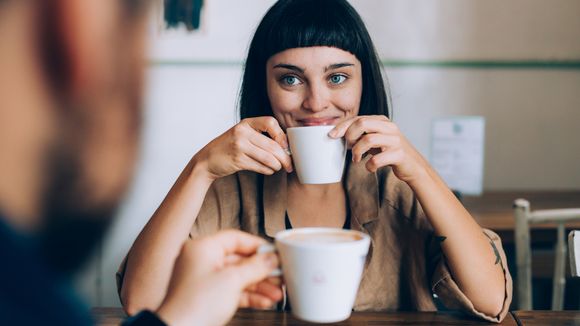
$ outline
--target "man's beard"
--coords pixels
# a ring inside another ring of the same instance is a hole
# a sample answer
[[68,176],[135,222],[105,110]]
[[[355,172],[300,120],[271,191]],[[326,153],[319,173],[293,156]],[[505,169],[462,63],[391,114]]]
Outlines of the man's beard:
[[118,202],[104,203],[95,204],[90,202],[88,187],[91,187],[84,181],[80,159],[80,152],[73,149],[77,146],[68,146],[61,144],[50,154],[48,168],[49,178],[44,201],[44,224],[40,231],[38,244],[41,255],[49,267],[62,276],[68,277],[80,269],[96,248],[111,223]]

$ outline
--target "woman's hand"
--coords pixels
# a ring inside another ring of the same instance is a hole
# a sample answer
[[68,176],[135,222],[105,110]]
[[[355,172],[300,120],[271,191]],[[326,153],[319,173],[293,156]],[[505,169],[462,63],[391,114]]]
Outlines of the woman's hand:
[[[270,175],[283,168],[288,172],[292,172],[292,160],[286,151],[288,147],[287,137],[274,117],[266,116],[245,119],[209,143],[196,154],[194,158],[199,163],[203,164],[209,175],[209,178],[213,180],[244,170],[254,171],[263,174]],[[270,137],[263,134],[267,133]]]
[[498,254],[494,245],[490,245],[490,239],[483,233],[481,228],[428,163],[406,139],[397,126],[384,116],[359,116],[342,122],[329,132],[329,136],[334,138],[345,137],[347,144],[352,150],[353,162],[360,162],[366,153],[373,156],[366,162],[366,168],[372,172],[383,166],[390,165],[398,178],[408,184],[413,191],[432,227],[435,235],[445,237],[445,242],[440,245],[447,265],[451,269],[451,274],[464,294],[471,300],[475,309],[489,316],[498,316],[502,310],[505,298],[506,282],[502,265],[497,263]]
[[[162,302],[164,293],[172,277],[172,269],[183,244],[198,216],[209,188],[214,180],[242,170],[248,170],[266,174],[271,174],[283,168],[292,172],[292,164],[290,156],[285,152],[287,142],[286,136],[274,117],[259,117],[244,120],[213,140],[198,152],[190,161],[181,174],[164,200],[138,237],[128,255],[121,295],[126,311],[132,314],[144,309],[156,309]],[[264,291],[276,287],[270,282],[260,282],[249,287],[240,295],[242,306],[252,304],[253,293]]]
[[329,136],[335,138],[345,137],[348,146],[352,151],[352,156],[353,162],[360,162],[367,153],[373,156],[366,162],[366,167],[371,173],[386,165],[392,166],[393,171],[398,178],[408,183],[412,182],[419,177],[424,175],[428,168],[428,164],[425,160],[401,133],[398,127],[385,116],[379,115],[373,116],[358,116],[344,121],[338,124],[334,129],[330,131]]

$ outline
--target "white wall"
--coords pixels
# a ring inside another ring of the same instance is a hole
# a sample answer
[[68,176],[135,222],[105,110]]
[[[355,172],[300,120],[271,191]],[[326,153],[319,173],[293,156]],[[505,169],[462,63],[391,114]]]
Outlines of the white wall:
[[[478,68],[468,64],[458,68],[447,68],[435,64],[441,61],[461,61],[580,60],[580,1],[570,0],[439,0],[358,0],[352,2],[366,21],[382,59],[387,62],[403,60],[411,64],[403,67],[386,67],[392,90],[395,120],[410,140],[428,157],[431,119],[444,115],[483,115],[487,123],[484,189],[489,190],[518,189],[580,189],[580,70],[578,65],[573,69]],[[206,1],[202,31],[188,35],[181,31],[162,32],[152,26],[152,65],[148,68],[149,84],[147,89],[142,151],[133,186],[102,249],[102,258],[95,261],[80,278],[79,285],[93,305],[118,306],[113,273],[136,236],[156,208],[187,161],[201,147],[235,122],[235,104],[241,73],[241,66],[249,39],[260,18],[273,1],[259,0],[229,1]],[[417,65],[417,61],[426,62],[427,66]]]
[[387,69],[390,79],[394,105],[394,117],[403,131],[421,152],[429,157],[430,125],[432,118],[448,115],[480,115],[486,118],[486,134],[484,172],[484,190],[522,189],[526,190],[549,189],[580,189],[580,70],[571,71],[535,69],[446,69],[399,68]]
[[[580,28],[580,5],[577,0],[385,0],[350,0],[363,18],[382,58],[423,60],[444,59],[486,59],[490,60],[507,59],[580,59],[580,43],[578,39]],[[269,6],[275,2],[271,0],[248,0],[240,1],[215,0],[207,1],[202,23],[202,31],[194,34],[186,34],[181,31],[164,32],[153,47],[152,56],[156,59],[217,60],[239,61],[243,59],[248,41],[259,21]]]

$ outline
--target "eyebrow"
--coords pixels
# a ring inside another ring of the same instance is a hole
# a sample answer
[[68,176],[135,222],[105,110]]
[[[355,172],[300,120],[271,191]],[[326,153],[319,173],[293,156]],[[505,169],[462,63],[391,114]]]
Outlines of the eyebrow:
[[305,70],[305,69],[299,67],[294,65],[281,63],[282,64],[277,64],[272,68],[282,68],[298,72],[303,74]]
[[332,64],[326,67],[325,67],[324,71],[326,72],[330,70],[338,69],[343,67],[347,67],[354,66],[354,64],[346,62],[342,63],[340,63]]
[[[305,69],[299,67],[291,64],[279,63],[281,64],[277,64],[272,68],[281,68],[290,70],[298,72],[303,74],[305,70]],[[355,65],[353,63],[345,62],[342,63],[338,63],[332,64],[324,68],[324,72],[331,70],[340,69],[338,68],[354,66]]]

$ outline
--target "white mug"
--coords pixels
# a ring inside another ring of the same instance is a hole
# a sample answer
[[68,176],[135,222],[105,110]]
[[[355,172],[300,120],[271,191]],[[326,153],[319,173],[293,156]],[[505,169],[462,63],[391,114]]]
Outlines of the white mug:
[[[260,248],[260,252],[276,250],[280,258],[282,272],[287,289],[293,314],[298,318],[309,322],[324,323],[338,322],[349,318],[355,301],[370,243],[370,236],[357,231],[332,228],[299,228],[279,232],[275,238],[275,247],[269,244]],[[281,271],[275,271],[272,276],[279,275]]]
[[344,138],[334,139],[329,137],[328,134],[335,126],[308,126],[306,127],[295,127],[287,128],[288,139],[293,162],[299,181],[303,184],[323,184],[340,182],[342,177],[345,163],[346,150],[346,146]]

